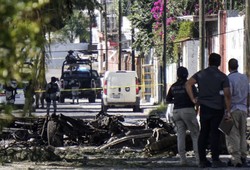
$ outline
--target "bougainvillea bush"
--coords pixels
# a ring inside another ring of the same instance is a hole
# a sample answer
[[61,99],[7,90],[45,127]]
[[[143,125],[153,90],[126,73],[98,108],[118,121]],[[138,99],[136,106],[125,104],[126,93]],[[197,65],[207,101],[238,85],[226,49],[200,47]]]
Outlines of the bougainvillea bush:
[[[132,27],[139,30],[135,36],[135,42],[133,45],[133,47],[141,52],[141,54],[147,54],[154,47],[156,56],[161,57],[163,53],[163,22],[164,0],[133,0],[133,4],[131,8],[131,14],[129,18],[132,23]],[[174,44],[176,40],[179,30],[179,26],[181,21],[178,18],[185,15],[199,15],[199,1],[189,0],[166,0],[166,37],[167,41],[166,45],[167,47],[166,54],[167,58],[167,62],[177,62],[173,50]],[[224,8],[223,0],[205,0],[205,14],[208,15],[217,14],[219,10],[223,10]],[[244,9],[245,0],[238,0],[233,2],[233,9],[237,9],[240,10]],[[228,0],[228,9],[230,5]]]

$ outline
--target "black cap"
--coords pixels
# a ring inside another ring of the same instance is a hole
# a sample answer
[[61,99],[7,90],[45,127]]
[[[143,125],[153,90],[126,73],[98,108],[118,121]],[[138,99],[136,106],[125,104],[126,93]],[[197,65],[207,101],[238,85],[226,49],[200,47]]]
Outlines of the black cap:
[[178,78],[186,79],[188,76],[188,72],[187,68],[186,68],[182,66],[177,69],[177,74]]
[[57,78],[55,77],[51,77],[51,81],[53,82],[56,82],[57,80]]

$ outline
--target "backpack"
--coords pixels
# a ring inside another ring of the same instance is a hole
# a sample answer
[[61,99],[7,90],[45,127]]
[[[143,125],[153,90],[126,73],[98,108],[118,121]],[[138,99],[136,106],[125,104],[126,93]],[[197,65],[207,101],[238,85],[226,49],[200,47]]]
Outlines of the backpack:
[[51,81],[48,85],[47,93],[50,94],[51,94],[55,93],[59,91],[59,88],[57,83],[52,83]]

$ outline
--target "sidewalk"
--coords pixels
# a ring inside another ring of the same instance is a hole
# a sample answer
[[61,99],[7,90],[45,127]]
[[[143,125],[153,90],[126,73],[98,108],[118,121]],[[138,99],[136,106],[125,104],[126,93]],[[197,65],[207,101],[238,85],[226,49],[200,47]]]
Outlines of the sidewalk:
[[[97,159],[97,160],[86,158],[86,161],[80,165],[73,166],[72,164],[64,162],[65,161],[59,162],[20,162],[6,163],[1,166],[0,170],[33,169],[36,170],[55,169],[60,170],[60,169],[64,170],[68,169],[81,170],[104,170],[102,169],[109,170],[164,170],[186,170],[201,169],[208,170],[215,169],[235,170],[240,168],[229,167],[211,168],[212,167],[206,168],[198,168],[193,162],[195,158],[188,158],[189,165],[185,166],[179,166],[178,158],[154,158],[142,159],[138,158],[124,159],[119,159],[115,158],[112,160],[107,161],[105,158]],[[221,158],[222,161],[228,161],[228,155],[222,155]],[[239,169],[250,169],[250,167],[248,163],[248,167],[242,167]],[[248,161],[250,158],[248,156]]]

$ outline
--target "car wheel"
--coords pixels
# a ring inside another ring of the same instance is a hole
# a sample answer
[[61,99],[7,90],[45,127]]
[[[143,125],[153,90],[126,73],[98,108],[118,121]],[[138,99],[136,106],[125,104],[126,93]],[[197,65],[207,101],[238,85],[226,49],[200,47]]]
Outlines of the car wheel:
[[65,98],[61,96],[59,98],[59,102],[62,103],[66,102],[65,101]]
[[32,112],[36,112],[36,107],[34,106],[32,106]]
[[100,99],[102,99],[102,93],[100,92],[97,93],[97,98]]
[[134,107],[133,105],[133,112],[140,112],[140,106],[139,105],[135,105]]
[[47,126],[47,132],[48,144],[55,147],[59,147],[63,146],[63,135],[59,130],[59,126],[58,122],[57,122],[53,120],[49,120]]
[[94,96],[92,96],[88,98],[89,103],[95,103],[96,97]]
[[102,105],[102,110],[105,112],[107,112],[108,108],[108,106],[106,106]]

